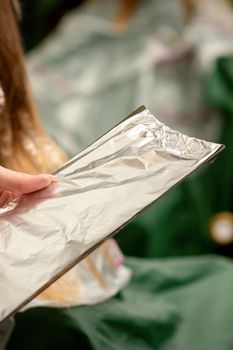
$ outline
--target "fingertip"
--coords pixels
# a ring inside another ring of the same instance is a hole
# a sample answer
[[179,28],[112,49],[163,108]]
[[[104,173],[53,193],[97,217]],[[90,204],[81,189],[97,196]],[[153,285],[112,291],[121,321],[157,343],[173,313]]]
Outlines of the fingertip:
[[56,177],[52,176],[54,175],[48,174],[42,174],[39,176],[42,176],[44,181],[46,181],[44,182],[48,184],[46,185],[50,185],[52,183],[57,183],[57,181]]
[[38,175],[37,178],[38,180],[39,178],[41,187],[45,187],[49,186],[52,181],[51,176],[52,175],[46,174],[40,174],[42,175]]
[[49,175],[51,180],[51,183],[57,183],[58,181],[56,177],[52,175]]

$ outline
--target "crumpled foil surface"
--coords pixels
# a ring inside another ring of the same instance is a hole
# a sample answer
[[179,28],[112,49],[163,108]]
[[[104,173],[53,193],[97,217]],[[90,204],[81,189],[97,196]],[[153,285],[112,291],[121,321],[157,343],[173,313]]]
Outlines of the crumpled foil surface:
[[6,207],[0,218],[0,322],[24,306],[37,295],[107,239],[114,234],[145,208],[156,200],[201,165],[215,157],[224,146],[189,137],[171,129],[161,123],[145,108],[141,107],[130,116],[78,155],[62,166],[55,174],[59,184],[50,186],[46,189],[28,195],[24,195],[13,205],[9,203],[9,212]]
[[127,284],[131,276],[131,270],[124,265],[124,257],[114,239],[109,239],[79,263],[77,264],[25,306],[21,311],[33,307],[40,307],[44,306],[51,307],[69,307],[74,306],[95,304],[103,301],[113,296]]

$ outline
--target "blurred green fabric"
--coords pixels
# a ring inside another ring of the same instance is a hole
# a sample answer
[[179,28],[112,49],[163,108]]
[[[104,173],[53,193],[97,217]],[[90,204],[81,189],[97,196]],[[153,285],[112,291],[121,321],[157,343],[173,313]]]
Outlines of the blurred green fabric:
[[233,306],[232,296],[233,284],[232,274],[233,270],[232,263],[222,258],[209,256],[209,257],[158,260],[127,259],[127,262],[134,272],[132,281],[119,295],[101,304],[67,309],[36,308],[16,315],[16,328],[6,350],[65,350],[89,349],[102,350],[152,350],[157,349],[170,350],[230,350],[233,346],[233,314],[231,310]]
[[[173,350],[231,350],[233,346],[233,315],[232,311],[233,305],[232,291],[233,287],[233,267],[231,261],[217,256],[199,256],[201,257],[154,259],[127,258],[127,263],[133,271],[133,277],[129,285],[113,298],[101,304],[67,309],[35,308],[16,315],[16,326],[6,350],[48,350],[52,349],[83,350],[150,350],[154,349]],[[149,211],[121,233],[120,241],[123,248],[133,254],[141,254],[147,256],[194,252],[198,253],[210,250],[210,243],[207,237],[206,228],[209,216],[221,210],[232,210],[232,142],[233,125],[232,116],[233,58],[221,58],[216,64],[216,69],[206,81],[209,103],[214,105],[221,111],[223,120],[221,141],[227,145],[226,150],[215,164],[207,168],[197,177],[179,186],[157,205],[155,210]],[[150,227],[155,224],[155,216],[158,222],[151,232]],[[157,230],[163,233],[160,237],[154,234]],[[183,227],[188,227],[188,231],[183,232]],[[140,252],[136,246],[140,244]]]
[[207,253],[211,251],[216,252],[218,249],[217,245],[212,242],[208,234],[208,224],[213,215],[222,211],[233,211],[233,115],[233,57],[223,57],[216,61],[214,71],[206,78],[205,87],[206,99],[211,107],[216,108],[221,114],[221,132],[218,142],[226,145],[226,149],[217,158],[214,164],[206,166],[198,175],[192,177],[171,191],[163,198],[131,224],[121,231],[117,238],[123,251],[127,255],[132,255],[148,257],[159,256],[169,256]]
[[[203,168],[166,195],[115,237],[126,255],[145,257],[159,257],[211,253],[219,250],[208,234],[209,221],[215,213],[224,210],[231,210],[232,167],[229,149],[231,141],[232,119],[225,116],[221,108],[221,95],[231,105],[231,96],[226,87],[230,85],[230,75],[231,64],[222,64],[225,68],[219,68],[221,60],[217,61],[218,57],[231,50],[231,30],[227,31],[225,16],[217,24],[214,19],[218,14],[218,0],[211,16],[208,9],[187,24],[182,15],[181,2],[177,0],[172,1],[146,0],[141,3],[127,27],[121,32],[115,32],[112,22],[119,4],[118,0],[110,0],[89,3],[72,12],[62,20],[56,31],[43,43],[30,54],[28,60],[32,86],[43,122],[49,134],[71,157],[102,135],[142,103],[164,123],[177,130],[199,138],[226,143],[227,148],[217,159],[213,165]],[[203,80],[215,64],[216,68],[208,77],[206,83],[206,97],[203,96]],[[222,117],[215,117],[216,110],[221,111]],[[221,128],[222,136],[217,139]],[[205,2],[212,6],[210,0]]]
[[[219,248],[208,236],[208,224],[214,214],[223,211],[233,211],[233,94],[233,57],[224,57],[217,60],[212,71],[204,78],[205,101],[221,114],[221,130],[218,142],[226,144],[226,148],[216,160],[214,164],[205,167],[197,174],[181,184],[167,194],[159,201],[119,233],[116,237],[124,253],[136,257],[126,259],[126,263],[132,270],[133,276],[128,286],[113,298],[100,304],[67,309],[35,308],[16,314],[16,326],[6,350],[78,350],[152,350],[156,349],[167,350],[233,350],[233,296],[233,266],[231,260],[215,255],[199,255],[219,252]],[[224,254],[231,256],[232,252],[224,251]],[[173,258],[163,258],[166,256],[173,256]],[[98,114],[98,107],[94,112]]]

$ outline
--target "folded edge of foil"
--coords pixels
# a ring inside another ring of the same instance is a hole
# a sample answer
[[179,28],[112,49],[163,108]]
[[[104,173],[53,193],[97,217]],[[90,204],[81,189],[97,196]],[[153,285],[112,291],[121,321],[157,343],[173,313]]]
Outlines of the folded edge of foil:
[[[163,192],[160,196],[139,211],[122,225],[121,225],[115,230],[88,249],[87,251],[79,256],[73,261],[64,268],[46,283],[39,289],[19,305],[11,312],[6,316],[0,320],[0,322],[4,321],[5,319],[9,317],[24,306],[59,278],[65,273],[82,260],[105,241],[114,235],[119,231],[143,211],[150,206],[168,191],[182,181],[203,164],[211,161],[224,149],[224,145],[212,143],[187,136],[180,133],[169,128],[163,124],[158,121],[155,117],[153,117],[158,124],[169,132],[174,132],[181,136],[191,140],[191,139],[200,141],[210,145],[215,145],[214,149],[204,156],[196,166],[185,176],[181,180],[177,182],[167,190]],[[60,173],[70,165],[75,162],[82,157],[84,157],[87,153],[92,151],[97,146],[98,148],[98,142],[116,127],[112,129],[103,136],[96,141],[79,154],[67,162],[56,171],[53,175],[57,175]],[[133,117],[144,113],[148,113],[152,116],[148,110],[143,106],[134,112],[122,122],[117,125],[122,125]]]

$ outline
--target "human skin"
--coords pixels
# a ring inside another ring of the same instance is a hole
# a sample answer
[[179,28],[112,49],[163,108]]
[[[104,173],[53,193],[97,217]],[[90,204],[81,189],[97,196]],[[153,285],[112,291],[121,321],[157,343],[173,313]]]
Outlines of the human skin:
[[50,185],[54,180],[53,176],[49,175],[50,174],[30,175],[10,170],[0,166],[0,207],[3,207],[7,203],[12,200],[19,195],[22,194],[30,193],[35,191],[40,190]]

